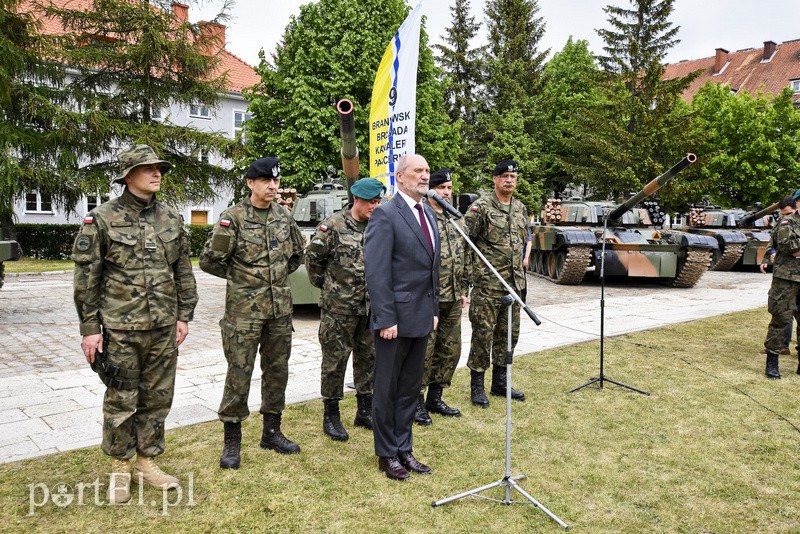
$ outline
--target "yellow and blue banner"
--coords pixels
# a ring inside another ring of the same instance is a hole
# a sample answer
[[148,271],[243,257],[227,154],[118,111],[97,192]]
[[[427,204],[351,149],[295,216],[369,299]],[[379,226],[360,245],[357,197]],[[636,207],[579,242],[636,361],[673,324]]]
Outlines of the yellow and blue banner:
[[402,155],[415,153],[416,84],[422,11],[420,1],[407,17],[394,35],[383,56],[374,81],[371,104],[369,134],[370,176],[379,180],[387,186],[387,195],[392,196],[395,191],[395,165]]

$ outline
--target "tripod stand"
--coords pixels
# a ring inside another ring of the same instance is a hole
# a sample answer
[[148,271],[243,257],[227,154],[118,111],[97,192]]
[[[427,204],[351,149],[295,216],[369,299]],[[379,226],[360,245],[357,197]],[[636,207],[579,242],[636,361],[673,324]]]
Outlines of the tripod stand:
[[527,306],[507,283],[453,219],[451,219],[445,206],[442,205],[445,217],[461,235],[483,262],[500,281],[509,293],[501,298],[501,305],[508,308],[506,367],[506,436],[505,440],[506,454],[506,464],[504,476],[500,480],[432,503],[433,508],[472,495],[476,495],[486,490],[499,486],[505,488],[505,499],[495,501],[506,505],[514,503],[511,499],[511,490],[513,489],[520,493],[527,501],[541,510],[561,526],[568,530],[570,527],[520,487],[516,481],[525,477],[525,475],[511,476],[511,393],[513,356],[512,341],[512,307],[516,301],[537,325],[541,324],[540,320]]
[[608,382],[621,387],[649,396],[649,393],[616,381],[606,377],[604,373],[604,312],[605,308],[604,293],[604,279],[605,253],[608,217],[606,213],[604,217],[603,240],[602,240],[600,273],[601,295],[600,306],[601,310],[600,319],[600,372],[598,377],[592,379],[588,382],[572,389],[566,392],[568,394],[584,388],[596,383],[599,385],[599,389],[603,389],[604,382]]

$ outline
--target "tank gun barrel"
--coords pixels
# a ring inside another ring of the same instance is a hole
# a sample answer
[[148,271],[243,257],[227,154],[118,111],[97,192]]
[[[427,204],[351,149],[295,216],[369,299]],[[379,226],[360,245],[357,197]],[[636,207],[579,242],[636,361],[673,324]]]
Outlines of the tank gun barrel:
[[351,191],[351,187],[359,177],[359,153],[356,142],[356,138],[354,118],[354,107],[352,102],[348,99],[342,99],[337,102],[337,107],[342,145],[341,152],[342,167],[347,181],[347,187],[348,197],[351,204],[353,203],[353,197]]
[[685,157],[665,172],[651,181],[639,192],[616,208],[607,216],[610,221],[620,220],[623,214],[631,209],[643,199],[654,194],[670,180],[680,172],[697,160],[696,154],[687,153]]

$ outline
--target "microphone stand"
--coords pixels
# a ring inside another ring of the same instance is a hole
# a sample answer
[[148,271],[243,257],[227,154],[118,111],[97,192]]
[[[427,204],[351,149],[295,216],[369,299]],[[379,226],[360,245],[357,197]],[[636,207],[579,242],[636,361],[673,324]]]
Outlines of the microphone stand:
[[588,382],[572,389],[566,392],[568,394],[580,390],[593,384],[598,383],[599,389],[603,389],[604,382],[609,382],[618,386],[649,396],[651,394],[608,378],[604,374],[604,311],[605,307],[604,294],[604,274],[605,254],[608,218],[606,213],[604,219],[603,235],[601,253],[600,279],[601,287],[601,294],[600,307],[601,311],[600,318],[600,372],[598,377],[592,379]]
[[442,206],[445,219],[453,226],[509,293],[501,298],[501,305],[507,308],[508,312],[506,366],[507,371],[506,390],[506,426],[505,449],[505,472],[501,479],[491,483],[432,503],[432,507],[437,507],[453,501],[497,487],[505,487],[505,498],[501,500],[489,499],[499,503],[508,505],[516,502],[511,499],[511,489],[517,490],[530,503],[542,511],[566,530],[571,529],[568,525],[520,487],[516,481],[525,478],[524,474],[511,476],[511,412],[512,408],[511,395],[513,353],[512,344],[512,307],[515,303],[520,305],[537,326],[542,323],[534,313],[501,276],[451,216],[446,207]]

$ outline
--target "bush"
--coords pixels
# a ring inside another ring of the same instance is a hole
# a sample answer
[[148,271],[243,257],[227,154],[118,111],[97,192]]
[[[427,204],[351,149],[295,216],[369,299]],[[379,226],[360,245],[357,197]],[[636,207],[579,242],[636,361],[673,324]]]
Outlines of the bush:
[[17,240],[23,250],[23,254],[27,257],[45,260],[53,260],[70,259],[74,239],[80,229],[80,224],[16,224]]
[[[45,260],[70,259],[74,240],[80,228],[80,224],[16,224],[17,239],[26,257]],[[187,225],[190,240],[191,256],[199,256],[214,225]]]
[[212,230],[214,225],[188,225],[188,229],[190,241],[191,257],[198,257],[202,251],[203,247],[209,236]]

